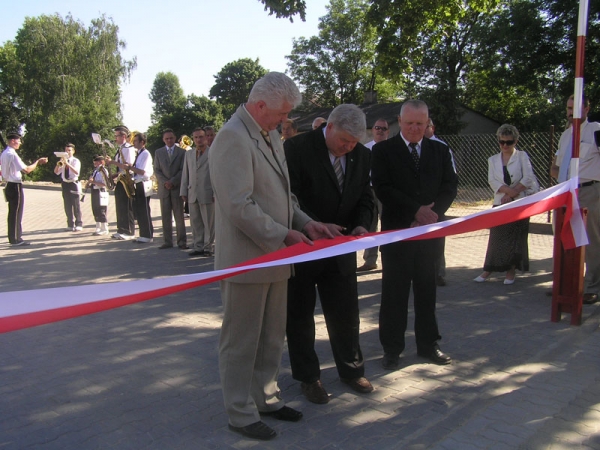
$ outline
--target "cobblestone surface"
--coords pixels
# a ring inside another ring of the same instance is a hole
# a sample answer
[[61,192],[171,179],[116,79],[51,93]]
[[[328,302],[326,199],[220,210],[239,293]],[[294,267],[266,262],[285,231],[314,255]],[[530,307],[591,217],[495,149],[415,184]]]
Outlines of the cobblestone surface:
[[[289,405],[305,412],[303,421],[291,424],[265,419],[280,435],[268,443],[247,440],[228,431],[218,376],[217,347],[222,308],[217,284],[93,315],[0,335],[0,449],[219,449],[223,448],[322,449],[600,449],[600,350],[598,305],[585,306],[582,326],[570,326],[568,314],[558,323],[549,322],[552,275],[552,240],[547,226],[537,225],[530,236],[531,272],[519,274],[515,285],[504,286],[500,275],[483,284],[471,282],[481,269],[487,241],[487,232],[449,237],[446,246],[448,285],[438,289],[438,319],[443,339],[439,345],[455,359],[451,366],[433,366],[417,356],[411,325],[400,371],[386,372],[379,366],[382,352],[377,338],[381,271],[360,274],[361,343],[366,361],[366,374],[376,388],[371,395],[357,395],[338,380],[322,315],[317,314],[317,348],[323,366],[322,381],[332,397],[328,405],[316,405],[306,402],[296,381],[292,380],[287,352],[283,358],[280,379],[281,392]],[[143,279],[212,270],[212,259],[191,259],[181,249],[159,250],[161,227],[158,200],[152,198],[156,242],[143,246],[92,236],[94,227],[89,200],[84,203],[84,232],[66,232],[60,190],[26,188],[24,237],[33,244],[25,248],[11,248],[6,242],[6,203],[0,203],[0,292],[90,284]],[[115,229],[114,203],[108,208],[111,230]]]

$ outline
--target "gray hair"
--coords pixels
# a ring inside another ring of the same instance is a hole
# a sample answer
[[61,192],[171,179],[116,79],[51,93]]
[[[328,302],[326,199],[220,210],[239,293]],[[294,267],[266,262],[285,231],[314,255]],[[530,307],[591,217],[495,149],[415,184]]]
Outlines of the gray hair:
[[363,138],[366,132],[366,117],[363,111],[357,106],[353,104],[343,104],[336,107],[330,114],[328,118],[328,124],[330,123],[348,133],[359,140]]
[[429,114],[427,105],[424,101],[415,99],[409,99],[402,104],[400,112],[400,116],[402,116],[402,114],[407,107],[413,109],[419,110],[422,109],[426,111],[428,115]]
[[320,127],[323,123],[327,122],[327,119],[326,119],[322,117],[318,117],[314,119],[312,123],[312,128],[313,130]]
[[275,109],[280,108],[284,102],[291,104],[294,108],[301,103],[302,97],[300,92],[293,80],[283,73],[277,72],[269,72],[264,76],[256,81],[249,95],[248,103],[256,103],[260,101],[264,101],[269,109]]
[[516,127],[512,125],[508,124],[502,124],[498,129],[496,133],[496,135],[498,138],[502,136],[510,136],[517,140],[519,139],[519,133]]

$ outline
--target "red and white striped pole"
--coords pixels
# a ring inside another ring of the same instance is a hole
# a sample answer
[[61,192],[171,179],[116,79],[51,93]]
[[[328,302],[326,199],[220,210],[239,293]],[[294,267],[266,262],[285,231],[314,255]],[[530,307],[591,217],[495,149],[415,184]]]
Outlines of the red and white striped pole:
[[[568,250],[564,248],[560,240],[555,236],[554,251],[554,273],[551,320],[555,322],[559,321],[563,312],[571,313],[571,325],[581,325],[584,278],[583,280],[584,252],[584,246]],[[572,149],[569,167],[569,180],[578,177],[579,171],[579,159],[581,124],[581,117],[583,98],[583,87],[584,59],[588,11],[588,0],[580,0],[579,7],[576,52],[575,83],[573,108],[572,137]],[[563,210],[557,210],[557,221],[562,223],[564,216]]]
[[588,0],[580,0],[579,7],[576,50],[575,81],[574,98],[572,145],[572,156],[570,170],[570,177],[577,176],[579,161],[581,115],[583,99],[584,85],[584,60],[588,13]]

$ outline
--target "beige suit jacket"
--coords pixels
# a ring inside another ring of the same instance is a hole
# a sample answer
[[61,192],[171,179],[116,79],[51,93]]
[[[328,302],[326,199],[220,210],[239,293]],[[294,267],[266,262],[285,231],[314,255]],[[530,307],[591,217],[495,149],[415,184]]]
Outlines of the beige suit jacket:
[[196,156],[196,149],[194,148],[186,152],[181,182],[180,196],[186,196],[189,203],[212,204],[214,196],[210,177],[208,157],[209,153],[209,148],[197,159]]
[[[285,247],[284,241],[290,229],[301,230],[311,218],[300,210],[297,200],[291,193],[288,172],[284,153],[278,133],[271,130],[270,136],[274,152],[266,144],[258,126],[243,106],[240,106],[226,125],[220,130],[211,147],[209,158],[209,168],[215,196],[216,224],[216,236],[215,269],[222,269]],[[255,270],[227,280],[239,283],[270,283],[288,279],[291,273],[290,265]]]

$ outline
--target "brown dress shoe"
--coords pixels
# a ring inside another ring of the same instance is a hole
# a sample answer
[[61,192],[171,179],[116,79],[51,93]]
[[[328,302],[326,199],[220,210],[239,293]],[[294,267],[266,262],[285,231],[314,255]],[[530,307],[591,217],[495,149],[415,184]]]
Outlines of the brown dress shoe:
[[357,268],[357,272],[369,271],[377,269],[377,264],[363,264],[363,265]]
[[302,382],[301,385],[302,392],[309,401],[316,404],[325,404],[329,402],[329,397],[320,380],[318,380],[312,383],[306,383]]
[[358,377],[360,378],[348,379],[344,378],[340,378],[341,381],[351,387],[355,391],[360,393],[364,393],[364,394],[372,392],[374,389],[371,383],[364,377]]

